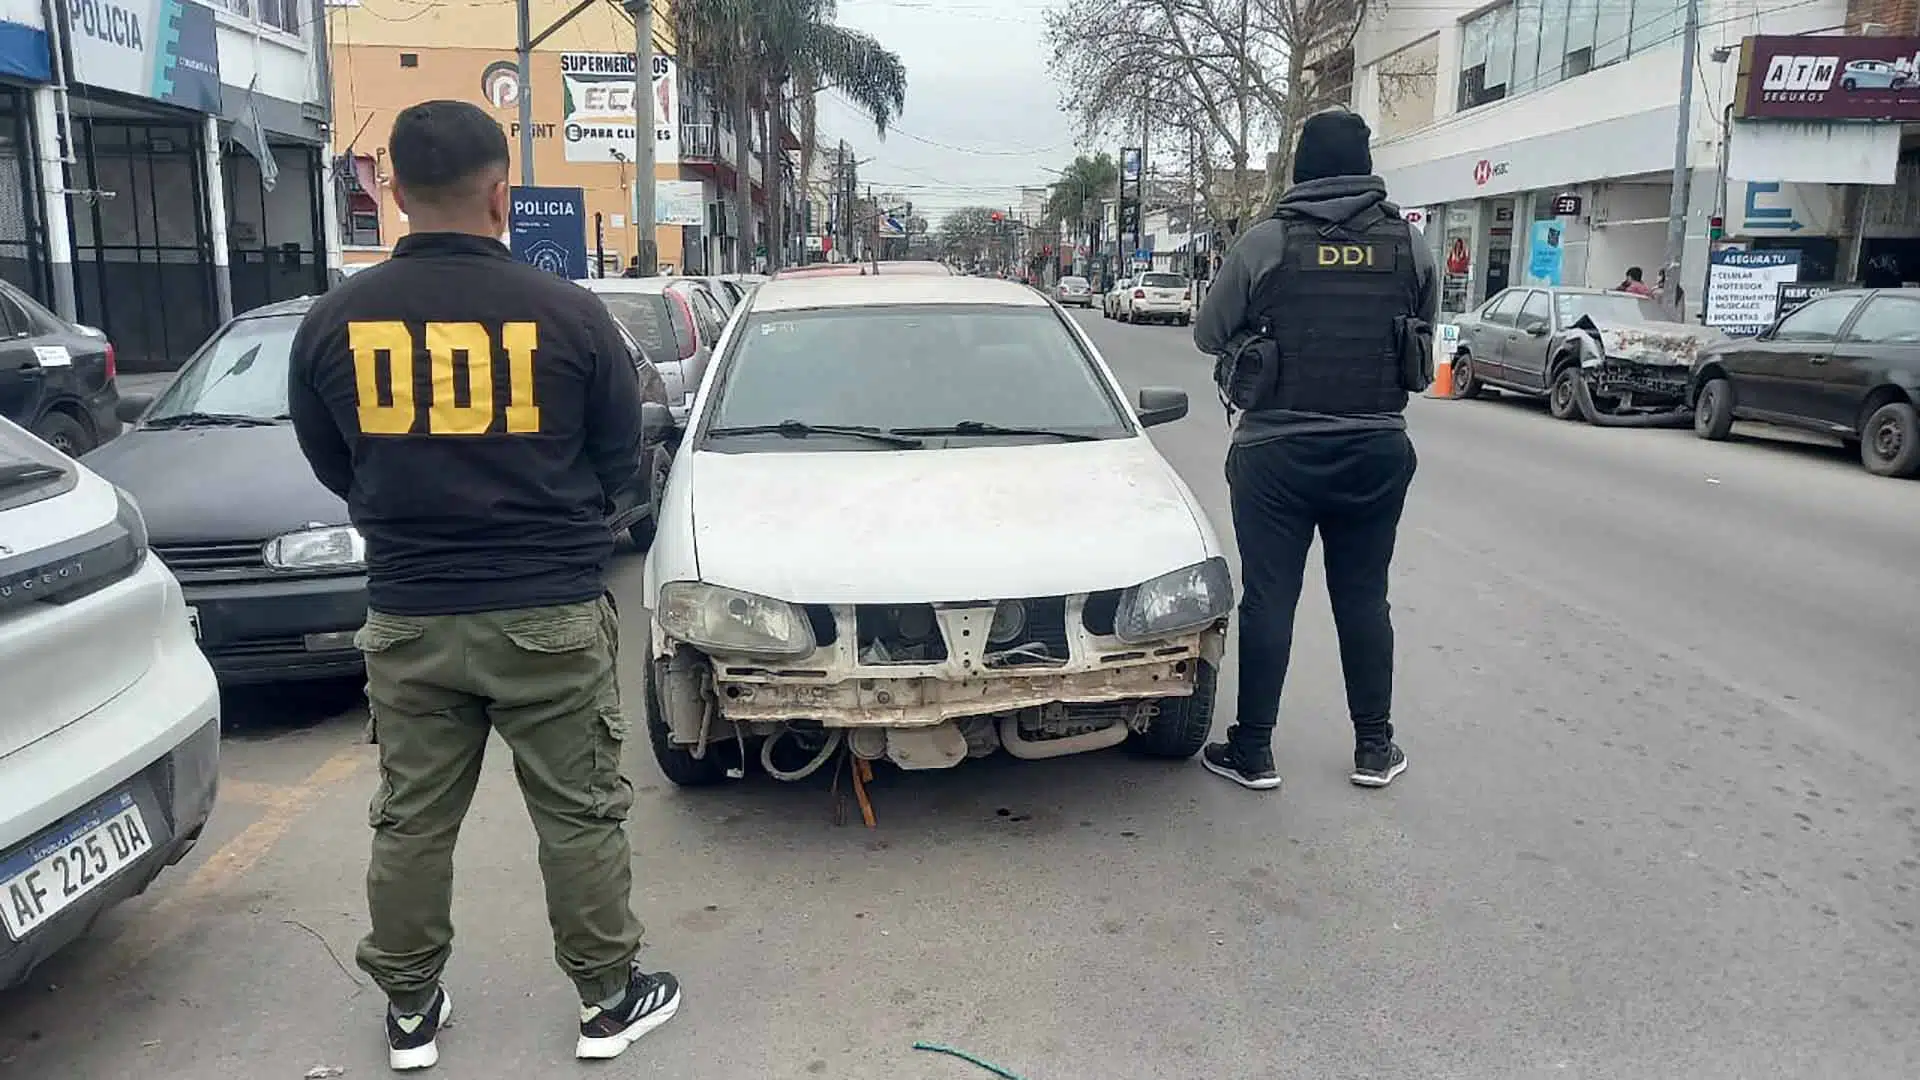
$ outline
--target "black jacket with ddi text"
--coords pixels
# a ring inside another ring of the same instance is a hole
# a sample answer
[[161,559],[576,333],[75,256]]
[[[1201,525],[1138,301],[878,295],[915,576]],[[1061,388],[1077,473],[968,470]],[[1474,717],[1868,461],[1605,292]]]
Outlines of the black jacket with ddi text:
[[302,449],[320,482],[347,501],[351,521],[366,539],[370,607],[400,615],[460,614],[583,602],[601,596],[613,542],[605,517],[611,496],[638,481],[642,404],[634,364],[609,314],[593,293],[517,260],[496,240],[458,234],[414,234],[399,241],[389,261],[353,276],[315,303],[296,334],[290,366],[289,411]]

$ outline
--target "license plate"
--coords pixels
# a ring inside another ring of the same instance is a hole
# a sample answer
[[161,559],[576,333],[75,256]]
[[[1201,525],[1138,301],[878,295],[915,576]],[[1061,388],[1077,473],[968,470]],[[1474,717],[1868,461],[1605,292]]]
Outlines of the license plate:
[[84,819],[69,829],[33,842],[0,865],[0,917],[9,935],[17,942],[152,850],[153,844],[133,795],[123,792],[92,808]]
[[197,642],[201,637],[201,626],[199,616],[196,608],[189,606],[186,610],[187,618],[193,637]]

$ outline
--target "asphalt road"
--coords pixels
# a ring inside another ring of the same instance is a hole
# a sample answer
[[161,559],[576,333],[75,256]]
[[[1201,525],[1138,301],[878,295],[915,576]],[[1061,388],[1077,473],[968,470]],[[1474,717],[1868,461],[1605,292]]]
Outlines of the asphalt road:
[[[1920,1074],[1920,636],[1920,485],[1870,478],[1839,451],[1749,440],[1711,446],[1684,432],[1602,431],[1554,421],[1530,403],[1420,401],[1409,412],[1422,460],[1396,566],[1401,732],[1413,766],[1388,792],[1359,792],[1344,781],[1351,746],[1323,589],[1308,585],[1281,731],[1282,794],[1250,794],[1201,773],[1108,755],[1037,764],[993,760],[946,773],[893,776],[876,790],[880,828],[835,827],[824,789],[762,781],[697,795],[674,791],[635,746],[637,906],[651,926],[648,960],[679,972],[689,994],[680,1018],[599,1075],[709,1080],[959,1080],[988,1073],[911,1047],[920,1038],[961,1047],[1033,1080],[1188,1077],[1569,1078],[1912,1077]],[[235,696],[223,805],[201,850],[19,992],[0,997],[0,1077],[298,1078],[315,1065],[380,1076],[379,998],[350,967],[361,915],[372,753],[340,695]],[[449,977],[461,1019],[443,1040],[442,1075],[479,1079],[569,1075],[574,1001],[552,964],[531,841],[503,753],[496,752],[459,857],[458,946]],[[1185,386],[1195,411],[1155,436],[1230,536],[1221,471],[1224,424],[1184,330],[1109,324],[1084,316],[1126,383]],[[640,565],[620,565],[616,591],[633,596]]]

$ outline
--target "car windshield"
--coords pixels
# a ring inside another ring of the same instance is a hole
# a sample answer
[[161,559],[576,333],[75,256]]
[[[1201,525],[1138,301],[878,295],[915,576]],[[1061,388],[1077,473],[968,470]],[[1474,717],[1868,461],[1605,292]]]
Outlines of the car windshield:
[[[779,425],[792,420],[811,426],[859,427],[882,431],[985,426],[1028,429],[1098,438],[1124,437],[1132,433],[1112,393],[1074,337],[1049,307],[915,305],[753,313],[742,326],[719,387],[707,431]],[[977,429],[963,436],[968,444],[1021,437]],[[835,448],[879,446],[871,440],[828,439]]]
[[1603,326],[1612,323],[1672,322],[1677,321],[1661,305],[1652,300],[1624,293],[1601,293],[1595,294],[1563,293],[1557,295],[1556,302],[1562,326],[1570,326],[1584,316]]
[[1088,283],[1086,278],[1074,276],[1067,276],[1059,279],[1059,285],[1066,287],[1085,287]]
[[1146,287],[1183,289],[1187,287],[1187,280],[1181,275],[1166,273],[1147,273],[1142,276],[1142,285]]
[[291,343],[303,317],[289,314],[235,320],[219,331],[185,367],[143,420],[146,425],[173,418],[202,415],[271,421],[285,418],[288,411],[287,384]]
[[613,316],[640,346],[644,354],[651,358],[674,358],[679,351],[672,333],[668,299],[660,294],[602,292],[597,294]]

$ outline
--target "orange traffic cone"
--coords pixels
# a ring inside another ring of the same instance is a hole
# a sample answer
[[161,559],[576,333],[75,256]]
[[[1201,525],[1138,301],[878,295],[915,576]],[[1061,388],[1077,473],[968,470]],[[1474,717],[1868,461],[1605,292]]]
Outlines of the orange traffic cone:
[[1451,399],[1454,395],[1454,384],[1451,357],[1443,352],[1436,359],[1433,379],[1426,392],[1426,396],[1442,399]]

